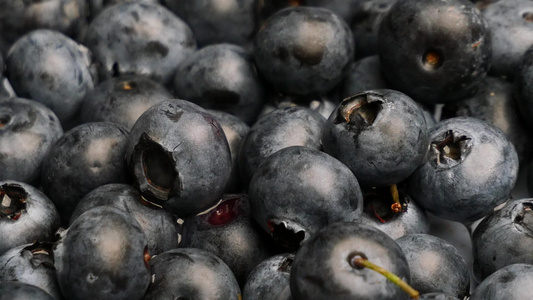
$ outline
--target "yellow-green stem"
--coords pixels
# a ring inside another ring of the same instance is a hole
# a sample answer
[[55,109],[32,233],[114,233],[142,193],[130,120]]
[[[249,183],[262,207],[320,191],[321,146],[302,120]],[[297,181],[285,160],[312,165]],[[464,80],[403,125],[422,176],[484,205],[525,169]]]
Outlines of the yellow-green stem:
[[352,257],[352,264],[355,266],[362,267],[370,269],[379,273],[398,286],[404,291],[413,299],[419,299],[419,292],[413,288],[408,284],[396,275],[385,269],[381,267],[376,265],[364,258],[359,256]]
[[398,189],[396,184],[394,184],[390,186],[390,190],[392,195],[393,203],[391,206],[391,210],[395,213],[398,213],[402,211],[402,206],[400,202],[399,194]]

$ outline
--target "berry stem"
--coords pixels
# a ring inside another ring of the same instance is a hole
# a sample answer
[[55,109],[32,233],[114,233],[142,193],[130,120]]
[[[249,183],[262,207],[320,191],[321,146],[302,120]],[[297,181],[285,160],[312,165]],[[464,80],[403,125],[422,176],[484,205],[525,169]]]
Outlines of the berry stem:
[[392,195],[393,203],[391,206],[391,209],[394,213],[398,213],[402,211],[402,206],[400,202],[399,193],[398,189],[396,184],[394,184],[390,186],[390,190]]
[[396,275],[385,269],[381,267],[376,265],[364,258],[360,256],[354,256],[352,259],[352,263],[354,266],[367,268],[379,273],[398,286],[404,291],[413,299],[419,299],[419,292],[413,288],[408,284]]

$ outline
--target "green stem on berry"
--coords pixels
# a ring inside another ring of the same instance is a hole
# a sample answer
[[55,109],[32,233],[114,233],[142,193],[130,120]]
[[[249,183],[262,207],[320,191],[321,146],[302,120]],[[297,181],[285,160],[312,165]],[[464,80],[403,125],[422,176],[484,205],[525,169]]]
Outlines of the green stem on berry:
[[402,206],[400,202],[399,193],[398,189],[396,184],[394,184],[390,186],[390,190],[392,195],[393,203],[391,206],[391,209],[394,213],[398,213],[402,211]]
[[411,286],[396,275],[385,269],[381,267],[376,265],[364,258],[359,255],[355,255],[355,256],[351,258],[351,265],[361,268],[366,268],[370,269],[379,273],[398,286],[404,291],[413,299],[419,299],[419,292],[411,287]]

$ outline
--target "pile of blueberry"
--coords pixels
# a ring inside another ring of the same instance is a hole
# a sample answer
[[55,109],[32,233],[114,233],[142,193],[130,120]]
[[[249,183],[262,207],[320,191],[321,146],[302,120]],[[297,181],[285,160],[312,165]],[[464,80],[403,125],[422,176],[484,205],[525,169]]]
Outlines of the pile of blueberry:
[[[513,199],[511,195],[519,177],[531,162],[533,119],[533,1],[529,0],[95,0],[0,0],[0,299],[312,300],[387,299],[531,299],[530,287],[533,282],[533,199]],[[471,231],[473,264],[469,265],[458,249],[446,240],[430,234],[430,219],[437,217],[462,224]],[[526,181],[533,194],[533,170]]]

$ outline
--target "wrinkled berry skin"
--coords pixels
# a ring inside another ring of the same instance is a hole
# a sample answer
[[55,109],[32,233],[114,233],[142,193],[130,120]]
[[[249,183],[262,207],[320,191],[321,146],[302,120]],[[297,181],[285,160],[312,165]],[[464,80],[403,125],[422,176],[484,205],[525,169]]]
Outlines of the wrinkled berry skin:
[[41,168],[42,162],[55,141],[59,139],[63,133],[63,129],[56,115],[47,107],[37,102],[21,98],[5,98],[0,100],[0,180],[14,180],[28,183],[32,183],[38,178]]
[[472,300],[498,300],[503,299],[526,300],[531,298],[530,284],[533,279],[533,266],[529,264],[513,264],[497,271],[480,283],[473,292],[470,298]]
[[277,243],[290,249],[297,248],[322,228],[334,222],[357,220],[361,214],[363,197],[357,179],[347,167],[332,157],[318,150],[300,146],[293,146],[281,150],[273,154],[264,160],[252,177],[249,189],[250,203],[254,218],[264,230],[273,236]]
[[184,299],[207,300],[236,300],[241,299],[241,294],[239,286],[234,276],[228,266],[219,258],[207,251],[193,248],[179,248],[160,254],[150,261],[152,273],[152,282],[143,300],[165,300]]
[[531,154],[531,147],[533,147],[533,140],[525,122],[522,118],[514,94],[515,90],[513,84],[502,78],[496,77],[487,77],[480,85],[478,93],[472,97],[451,104],[445,105],[442,111],[441,119],[463,116],[464,117],[474,117],[482,120],[502,130],[513,144],[518,154],[521,166],[529,161]]
[[492,59],[490,73],[496,76],[506,76],[513,79],[523,55],[533,42],[533,3],[529,0],[513,0],[511,1],[498,1],[485,6],[481,11],[487,22],[491,33],[492,45]]
[[183,100],[176,99],[161,102],[148,109],[138,120],[133,127],[129,136],[126,151],[126,159],[130,174],[141,193],[147,200],[160,206],[174,214],[181,216],[187,216],[199,213],[211,206],[219,199],[227,185],[231,171],[232,164],[230,150],[223,130],[215,119],[205,110],[193,103]]
[[218,44],[204,47],[183,60],[178,67],[174,79],[174,90],[178,97],[195,103],[206,109],[215,109],[231,113],[251,125],[256,119],[264,102],[264,88],[259,78],[250,54],[244,48],[229,44]]
[[531,250],[533,246],[533,235],[531,229],[533,229],[533,199],[521,199],[507,202],[504,207],[499,210],[493,212],[484,219],[476,228],[473,234],[472,239],[474,263],[473,268],[476,280],[480,282],[496,271],[506,266],[517,263],[524,263],[533,264],[533,259],[531,256]]
[[74,222],[73,222],[56,247],[54,253],[59,285],[65,298],[74,300],[83,299],[141,299],[148,287],[150,280],[150,269],[146,260],[147,250],[147,240],[139,224],[127,214],[115,208],[109,207],[97,207],[79,216]]
[[40,190],[30,185],[21,182],[11,181],[0,181],[0,254],[14,247],[36,241],[49,241],[53,240],[55,232],[60,226],[60,221],[58,212],[51,200],[46,197]]
[[408,181],[411,195],[420,206],[431,213],[443,218],[464,223],[472,222],[488,214],[497,206],[507,200],[516,182],[518,174],[518,157],[515,148],[502,131],[481,120],[469,117],[457,117],[442,121],[435,126],[430,133],[430,144],[425,161],[410,177]]
[[41,182],[43,190],[55,204],[61,216],[62,222],[68,223],[71,214],[78,202],[88,193],[99,186],[110,183],[122,183],[126,182],[124,155],[128,134],[125,128],[113,123],[98,122],[96,123],[85,123],[66,132],[52,147],[43,164],[41,175]]
[[442,292],[456,297],[462,299],[467,296],[470,288],[470,278],[469,269],[465,261],[456,248],[445,240],[428,234],[411,234],[395,240],[402,249],[407,259],[411,275],[411,286],[422,294],[432,292]]
[[[56,300],[44,291],[37,287],[32,285],[14,281],[4,281],[0,283],[0,295],[5,295],[5,299],[14,300],[25,300],[29,299],[36,300]],[[4,296],[0,296],[0,299],[4,299]]]
[[70,120],[79,108],[86,93],[94,88],[98,81],[90,52],[85,46],[81,45],[61,33],[55,31],[40,29],[31,32],[18,39],[11,47],[6,57],[6,67],[7,77],[18,96],[40,102],[51,109],[63,123]]
[[[15,281],[35,286],[41,289],[51,296],[51,299],[58,300],[63,300],[57,280],[57,274],[54,265],[54,258],[51,243],[43,243],[38,242],[31,244],[26,244],[15,247],[4,253],[0,258],[0,282],[11,281]],[[26,299],[36,299],[34,298],[23,298]]]
[[158,83],[146,77],[137,75],[123,75],[115,78],[112,78],[97,85],[94,90],[88,92],[84,98],[80,113],[81,121],[85,123],[88,122],[110,122],[118,124],[130,130],[139,117],[149,108],[154,105],[165,100],[174,98],[167,89]]
[[347,73],[354,56],[354,41],[349,27],[339,16],[326,9],[315,7],[290,7],[277,12],[267,20],[257,34],[254,43],[254,55],[256,64],[261,75],[280,92],[299,95],[321,94],[335,87]]
[[218,43],[231,43],[245,46],[251,41],[255,33],[257,26],[256,13],[261,1],[257,0],[242,0],[227,2],[222,2],[219,0],[185,0],[181,1],[165,0],[161,0],[165,5],[178,16],[184,20],[191,28],[200,46]]
[[518,102],[522,115],[528,124],[531,130],[533,127],[533,84],[530,83],[533,82],[533,44],[527,51],[524,55],[520,64],[517,75],[515,79],[516,93],[516,98]]
[[301,107],[288,107],[277,109],[260,118],[251,128],[242,143],[239,155],[239,163],[241,178],[246,185],[256,170],[262,162],[266,158],[277,151],[290,146],[304,146],[316,149],[321,149],[320,136],[326,119],[318,113],[309,108]]
[[257,265],[249,276],[243,290],[243,300],[292,300],[290,288],[290,271],[294,258],[294,254],[288,253],[284,253],[269,258]]
[[451,103],[474,93],[477,86],[482,81],[490,67],[490,61],[492,49],[490,31],[484,18],[471,2],[464,0],[430,0],[426,1],[398,1],[390,8],[389,12],[382,21],[378,37],[379,53],[383,73],[393,87],[407,94],[417,101],[429,104],[440,103]]
[[196,42],[192,32],[188,25],[163,6],[154,4],[131,1],[112,6],[101,12],[91,23],[87,31],[85,42],[94,54],[95,59],[100,63],[100,75],[105,79],[122,74],[129,73],[148,76],[161,83],[166,83],[170,82],[177,66],[184,58],[196,49]]
[[349,167],[355,175],[362,186],[385,186],[398,183],[406,179],[422,162],[426,154],[428,141],[428,130],[423,112],[414,101],[405,94],[392,90],[371,90],[345,99],[338,105],[325,124],[322,134],[322,144],[325,152],[335,157]]
[[240,285],[243,286],[248,275],[256,265],[273,254],[271,247],[272,241],[254,222],[251,214],[249,200],[247,194],[226,194],[222,198],[220,203],[208,211],[184,220],[182,236],[180,247],[203,249],[212,253],[224,261],[232,271]]
[[70,225],[83,213],[96,207],[105,206],[109,206],[120,209],[136,220],[141,227],[148,241],[148,247],[150,255],[157,255],[161,253],[178,247],[179,241],[178,242],[179,229],[176,221],[172,215],[162,209],[143,203],[139,192],[131,186],[126,184],[107,184],[94,189],[82,198],[71,215]]
[[231,155],[232,165],[231,175],[224,193],[234,193],[242,191],[242,181],[240,177],[239,162],[239,152],[244,139],[251,128],[246,123],[237,117],[225,112],[213,110],[207,111],[215,118],[222,128],[227,139]]
[[88,5],[86,0],[59,0],[37,1],[11,0],[5,0],[0,2],[0,35],[9,41],[13,42],[23,35],[33,30],[44,28],[60,32],[72,37],[77,35],[82,26],[86,25],[88,14]]
[[291,269],[290,284],[292,295],[295,300],[335,299],[340,300],[371,300],[375,299],[392,300],[409,299],[409,295],[376,271],[365,268],[360,269],[350,263],[352,256],[360,256],[373,262],[390,271],[406,282],[410,283],[410,274],[407,261],[400,247],[384,233],[374,228],[354,223],[336,223],[326,227],[302,245],[296,255]]

